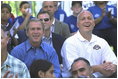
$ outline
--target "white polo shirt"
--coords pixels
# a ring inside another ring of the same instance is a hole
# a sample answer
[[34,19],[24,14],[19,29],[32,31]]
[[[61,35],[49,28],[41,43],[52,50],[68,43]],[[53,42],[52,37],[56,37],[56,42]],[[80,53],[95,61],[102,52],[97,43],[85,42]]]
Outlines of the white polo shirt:
[[[67,71],[71,69],[71,65],[75,59],[77,59],[78,57],[82,57],[86,58],[90,63],[92,67],[92,65],[97,65],[101,64],[105,61],[108,61],[114,63],[112,64],[117,64],[117,60],[115,55],[113,51],[111,49],[107,42],[103,39],[95,35],[92,35],[92,39],[89,41],[83,38],[79,31],[76,34],[68,38],[67,39],[64,43],[62,47],[61,53],[63,60],[62,76],[64,77],[68,77],[72,75]],[[97,77],[101,77],[103,75],[99,73],[97,73],[93,74]]]

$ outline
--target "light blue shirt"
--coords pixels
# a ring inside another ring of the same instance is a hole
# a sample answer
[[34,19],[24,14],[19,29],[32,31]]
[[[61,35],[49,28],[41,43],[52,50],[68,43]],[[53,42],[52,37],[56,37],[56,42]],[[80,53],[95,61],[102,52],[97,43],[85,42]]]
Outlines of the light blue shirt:
[[18,78],[30,78],[30,75],[28,70],[26,66],[23,62],[18,59],[14,57],[9,54],[8,54],[7,58],[3,64],[2,63],[1,70],[1,77],[3,77],[3,75],[7,72],[5,71],[9,71],[11,72],[7,75],[9,75],[13,74],[14,75],[18,74]]
[[60,77],[61,72],[60,71],[60,67],[58,57],[56,51],[53,49],[55,48],[53,48],[47,44],[43,42],[42,41],[41,46],[40,44],[38,48],[36,48],[32,47],[29,41],[30,40],[26,40],[26,41],[17,46],[12,50],[11,55],[12,55],[17,58],[24,62],[29,69],[30,67],[30,66],[34,60],[43,59],[50,61],[54,66],[54,71],[55,77]]

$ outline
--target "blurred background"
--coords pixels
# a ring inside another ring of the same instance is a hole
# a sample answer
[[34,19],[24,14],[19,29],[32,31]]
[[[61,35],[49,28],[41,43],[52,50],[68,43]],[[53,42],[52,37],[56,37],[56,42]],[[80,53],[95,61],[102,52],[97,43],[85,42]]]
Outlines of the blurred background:
[[[19,9],[19,5],[21,1],[1,1],[1,3],[8,3],[12,8],[12,12],[14,15],[14,17],[16,17],[21,15],[21,13]],[[58,6],[64,10],[66,12],[67,16],[70,16],[72,13],[71,6],[71,2],[73,1],[59,1]],[[31,4],[32,14],[34,17],[35,17],[40,10],[42,6],[42,2],[44,1],[27,1]],[[90,7],[94,5],[93,1],[84,1],[82,2],[83,6],[84,9],[88,9]],[[117,1],[110,1],[109,0],[108,5],[113,5],[117,7]]]

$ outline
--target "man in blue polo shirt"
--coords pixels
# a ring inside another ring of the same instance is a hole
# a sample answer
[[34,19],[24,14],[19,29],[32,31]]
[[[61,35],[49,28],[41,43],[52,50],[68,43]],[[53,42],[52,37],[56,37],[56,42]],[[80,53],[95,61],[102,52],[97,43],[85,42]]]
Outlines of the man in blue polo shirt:
[[28,39],[24,42],[17,46],[12,50],[11,55],[12,55],[17,58],[24,62],[29,69],[31,65],[34,60],[43,59],[50,61],[54,66],[54,71],[55,77],[60,77],[60,67],[58,57],[55,50],[54,49],[54,48],[47,44],[43,42],[42,41],[42,37],[44,34],[44,25],[37,19],[31,19],[28,24],[26,29],[26,33],[28,37]]
[[116,29],[117,25],[117,8],[116,7],[111,5],[107,5],[107,2],[109,1],[94,1],[95,5],[95,6],[90,7],[88,10],[92,13],[95,20],[96,25],[94,30],[93,31],[94,34],[98,35],[98,36],[103,38],[107,41],[108,41],[109,44],[113,46],[115,54],[117,55],[117,27]]
[[72,5],[71,9],[73,12],[73,14],[71,16],[67,17],[66,23],[69,25],[69,28],[72,36],[78,29],[77,26],[77,18],[78,14],[82,11],[82,1],[72,1]]

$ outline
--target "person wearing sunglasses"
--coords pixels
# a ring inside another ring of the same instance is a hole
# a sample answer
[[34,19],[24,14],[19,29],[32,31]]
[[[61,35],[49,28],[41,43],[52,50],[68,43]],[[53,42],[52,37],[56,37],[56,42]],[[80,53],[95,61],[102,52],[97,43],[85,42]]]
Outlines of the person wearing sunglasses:
[[59,63],[62,64],[62,58],[60,52],[61,52],[61,48],[65,39],[60,35],[55,33],[51,32],[51,25],[50,14],[46,11],[41,11],[43,12],[39,12],[37,16],[38,19],[42,22],[43,22],[44,26],[45,26],[44,31],[45,31],[44,35],[42,39],[42,41],[48,44],[53,47],[56,51],[59,59]]
[[54,17],[54,14],[56,10],[54,1],[44,1],[42,4],[42,11],[48,11],[50,15],[51,27],[51,31],[64,37],[64,38],[68,38],[70,36],[70,32],[69,27],[68,25],[62,22],[61,22]]

